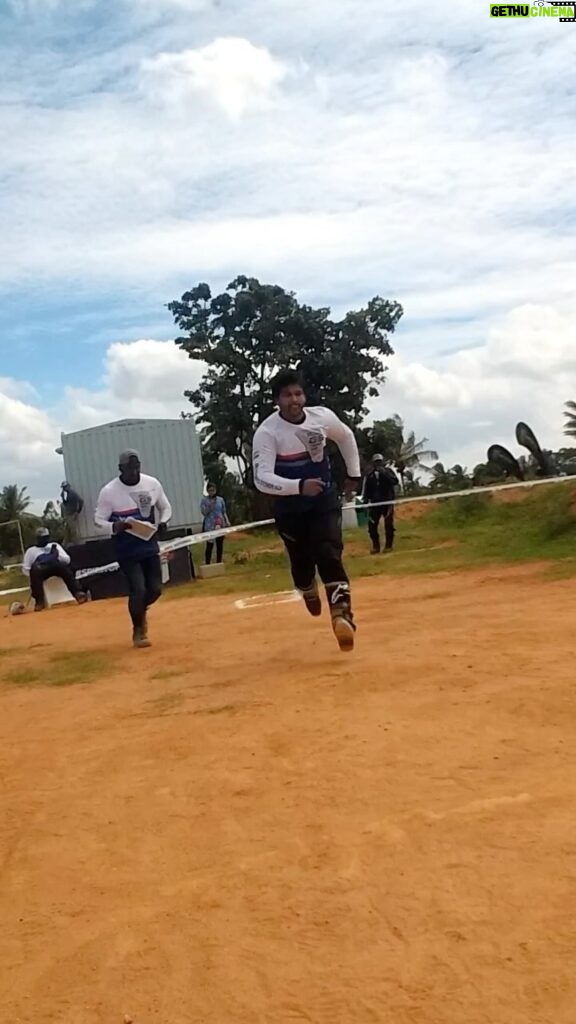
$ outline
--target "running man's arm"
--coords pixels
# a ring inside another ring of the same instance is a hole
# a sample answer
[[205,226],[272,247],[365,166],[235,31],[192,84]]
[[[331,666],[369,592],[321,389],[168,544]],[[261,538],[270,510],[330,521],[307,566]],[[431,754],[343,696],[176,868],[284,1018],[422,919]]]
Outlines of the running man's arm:
[[355,437],[353,431],[345,424],[331,410],[325,409],[325,424],[327,437],[336,443],[343,457],[346,466],[348,477],[352,480],[361,480],[361,473],[359,453]]
[[98,498],[94,515],[94,521],[96,526],[105,531],[108,535],[112,535],[113,531],[113,524],[111,520],[114,510],[113,504],[111,500],[108,496],[107,487],[104,487],[101,491]]
[[156,507],[159,513],[159,525],[168,523],[172,515],[172,507],[165,493],[161,484],[158,484],[159,491],[156,503]]
[[299,495],[301,481],[297,479],[285,479],[275,473],[276,457],[276,445],[273,436],[266,430],[259,428],[255,435],[253,445],[253,472],[255,485],[260,492],[278,497]]

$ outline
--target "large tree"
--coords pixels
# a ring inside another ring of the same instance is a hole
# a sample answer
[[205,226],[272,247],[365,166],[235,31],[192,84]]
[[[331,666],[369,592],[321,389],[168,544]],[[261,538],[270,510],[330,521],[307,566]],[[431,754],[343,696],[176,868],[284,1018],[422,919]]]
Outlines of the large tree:
[[299,303],[295,295],[276,285],[261,284],[257,279],[239,276],[220,294],[213,297],[209,285],[201,283],[168,306],[181,333],[175,342],[194,360],[207,366],[198,388],[185,393],[197,411],[197,420],[203,429],[204,445],[209,452],[234,459],[244,484],[251,483],[251,451],[254,432],[262,419],[273,410],[269,383],[279,369],[289,365],[301,370],[306,381],[309,403],[325,403],[352,426],[357,426],[366,414],[366,398],[375,396],[385,374],[387,357],[394,353],[389,339],[404,312],[397,302],[374,297],[365,308],[347,313],[343,320],[332,320],[328,308],[315,308]]
[[403,431],[404,431],[403,421],[397,414],[384,420],[377,420],[371,426],[360,429],[357,433],[360,452],[364,463],[369,463],[375,453],[382,454],[386,461],[396,462],[404,441]]
[[566,409],[564,413],[566,421],[564,429],[564,434],[571,437],[576,437],[576,401],[570,400],[565,403]]

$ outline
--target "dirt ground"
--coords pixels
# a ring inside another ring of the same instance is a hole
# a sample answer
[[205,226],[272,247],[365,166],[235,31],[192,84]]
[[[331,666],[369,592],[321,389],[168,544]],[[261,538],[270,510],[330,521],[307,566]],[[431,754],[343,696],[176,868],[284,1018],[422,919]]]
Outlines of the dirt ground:
[[83,686],[0,686],[1,843],[0,1020],[9,1024],[345,1024],[573,1024],[576,1004],[576,772],[575,595],[572,581],[544,582],[536,568],[419,578],[376,578],[356,585],[357,651],[350,657],[337,652],[327,623],[310,620],[299,603],[238,611],[231,597],[163,601],[152,614],[154,649],[136,652],[127,646],[127,617],[121,601],[0,620],[0,648],[30,648],[42,659],[48,651],[100,650],[111,657],[113,673]]

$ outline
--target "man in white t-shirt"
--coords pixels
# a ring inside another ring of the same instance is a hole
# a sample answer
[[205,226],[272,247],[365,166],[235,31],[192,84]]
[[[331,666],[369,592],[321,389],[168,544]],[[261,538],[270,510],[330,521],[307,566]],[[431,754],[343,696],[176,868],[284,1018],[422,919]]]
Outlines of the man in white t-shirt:
[[[98,498],[94,518],[97,526],[114,536],[117,560],[128,581],[129,593],[129,610],[133,626],[133,643],[135,647],[142,648],[151,646],[148,636],[147,610],[162,594],[162,576],[158,540],[166,531],[166,525],[172,514],[172,509],[161,484],[156,478],[142,474],[139,453],[129,448],[119,456],[119,476],[103,487]],[[134,520],[146,524],[152,528],[151,535],[145,537],[136,532],[139,527],[133,525]]]
[[30,585],[31,593],[35,603],[35,611],[41,611],[45,608],[43,583],[51,577],[58,577],[62,579],[79,604],[86,602],[86,596],[78,585],[73,571],[70,566],[71,558],[59,543],[51,542],[49,530],[45,528],[39,528],[36,534],[36,543],[25,551],[23,565],[23,573],[30,578]]
[[322,605],[316,579],[316,571],[325,585],[335,635],[341,650],[348,651],[353,649],[355,626],[352,614],[349,580],[343,565],[342,512],[338,493],[332,478],[326,443],[330,440],[337,444],[345,462],[348,476],[346,491],[351,496],[361,476],[358,450],[353,432],[330,410],[324,407],[307,407],[302,377],[294,370],[284,370],[273,381],[273,396],[279,410],[265,420],[256,431],[253,444],[253,469],[256,488],[275,498],[275,521],[289,556],[294,585],[302,592],[307,609],[314,616],[321,615]]

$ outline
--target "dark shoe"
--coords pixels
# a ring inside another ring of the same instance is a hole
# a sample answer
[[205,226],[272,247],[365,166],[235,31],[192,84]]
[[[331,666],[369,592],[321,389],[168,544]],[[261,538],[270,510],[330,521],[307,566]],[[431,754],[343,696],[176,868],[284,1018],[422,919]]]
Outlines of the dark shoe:
[[36,603],[35,604],[34,611],[37,612],[41,612],[45,610],[47,606],[43,603],[38,602]]
[[319,617],[322,612],[322,604],[321,599],[316,581],[314,581],[313,585],[306,590],[302,591],[302,595],[307,609],[310,614],[315,617]]
[[372,555],[376,555],[380,554],[380,548],[378,547],[373,546],[371,549],[370,554]]
[[332,614],[332,627],[341,651],[348,653],[352,651],[354,647],[354,636],[356,629],[351,612],[345,609],[335,609]]
[[87,602],[88,600],[88,595],[83,592],[79,592],[76,596],[76,600],[77,604],[81,605]]
[[140,649],[152,647],[151,643],[148,639],[144,632],[144,628],[134,628],[133,633],[133,646]]

